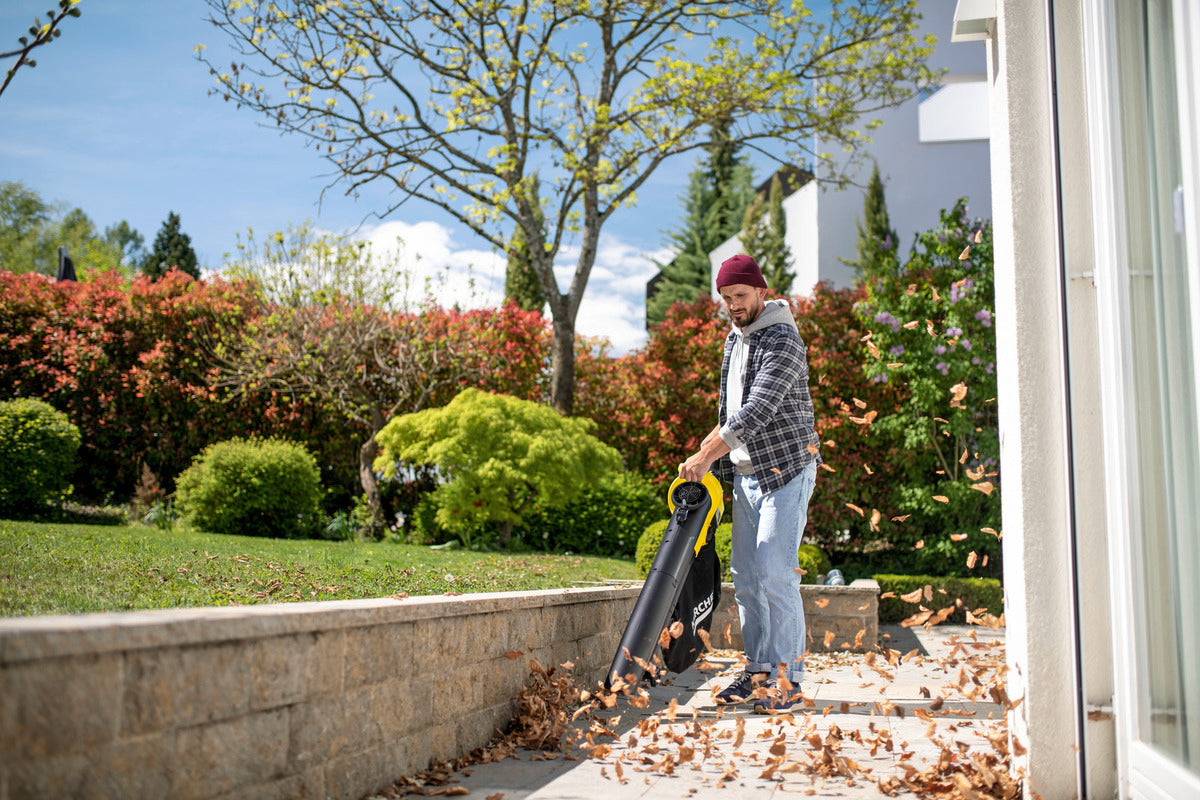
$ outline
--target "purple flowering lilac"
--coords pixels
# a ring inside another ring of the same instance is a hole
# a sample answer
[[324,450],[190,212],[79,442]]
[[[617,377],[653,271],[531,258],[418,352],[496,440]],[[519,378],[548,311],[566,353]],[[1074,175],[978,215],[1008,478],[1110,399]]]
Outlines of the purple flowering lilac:
[[973,282],[970,278],[966,278],[951,285],[950,302],[953,304],[965,298],[974,286]]
[[963,330],[958,327],[951,327],[946,330],[946,335],[952,337],[958,337],[963,334]]
[[959,344],[967,351],[971,351],[973,348],[969,340],[962,339]]
[[890,348],[889,353],[894,356],[902,355],[905,351],[905,347],[902,345],[896,345]]
[[946,353],[947,349],[944,345],[939,345],[936,346],[934,351],[936,355],[942,355]]
[[945,362],[938,362],[935,367],[939,372],[944,375],[948,375],[949,369],[949,365]]
[[885,311],[875,314],[874,321],[877,323],[889,325],[894,332],[898,331],[900,327],[900,323],[889,313]]
[[982,309],[974,315],[975,319],[979,320],[984,327],[990,327],[992,323],[992,317],[991,312],[987,309]]

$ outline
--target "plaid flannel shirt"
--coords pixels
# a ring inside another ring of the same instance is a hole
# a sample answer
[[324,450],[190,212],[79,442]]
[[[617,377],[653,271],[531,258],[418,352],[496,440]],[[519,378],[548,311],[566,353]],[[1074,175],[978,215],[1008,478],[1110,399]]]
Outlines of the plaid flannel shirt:
[[[719,404],[719,418],[723,431],[727,431],[743,443],[749,453],[755,476],[764,492],[769,493],[787,484],[813,462],[821,463],[813,404],[808,387],[808,370],[805,346],[794,325],[781,323],[772,325],[746,335],[748,350],[742,407],[727,420],[726,384],[729,374],[730,359],[736,337],[732,331],[726,340],[722,365]],[[721,481],[733,481],[733,463],[726,454],[715,463],[714,470]]]

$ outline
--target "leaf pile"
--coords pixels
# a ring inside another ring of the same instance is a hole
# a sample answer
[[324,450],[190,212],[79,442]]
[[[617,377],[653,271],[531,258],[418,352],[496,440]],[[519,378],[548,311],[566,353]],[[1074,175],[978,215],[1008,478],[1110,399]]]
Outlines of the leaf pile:
[[[938,690],[921,689],[928,704],[913,708],[886,700],[818,705],[807,697],[797,711],[772,717],[760,733],[750,734],[743,714],[718,708],[715,717],[701,716],[699,709],[681,710],[674,699],[664,710],[639,720],[627,734],[620,735],[593,714],[580,748],[613,770],[601,769],[604,776],[625,784],[631,772],[671,775],[685,769],[705,772],[703,782],[722,789],[739,776],[781,782],[835,780],[850,786],[869,782],[887,797],[907,791],[927,800],[1014,800],[1022,795],[1023,770],[1012,762],[1025,751],[1018,740],[1009,738],[1005,719],[976,719],[977,711],[961,707],[962,701],[996,703],[1007,711],[1016,708],[1021,701],[1009,701],[1004,688],[1006,673],[1003,642],[982,642],[973,635],[949,639],[950,652],[937,658],[887,649],[860,655],[848,653],[814,654],[807,658],[812,674],[836,667],[849,668],[866,679],[860,686],[879,685],[882,696],[901,664],[932,667],[948,679]],[[911,714],[925,723],[924,742],[897,741],[886,724],[880,725],[876,718]],[[864,726],[844,729],[827,717],[833,712],[849,713],[856,707],[870,714]],[[611,706],[611,698],[598,693],[576,715]],[[625,688],[630,706],[645,707],[644,689],[631,693]],[[719,669],[710,662],[701,668]],[[727,672],[741,671],[736,663]]]

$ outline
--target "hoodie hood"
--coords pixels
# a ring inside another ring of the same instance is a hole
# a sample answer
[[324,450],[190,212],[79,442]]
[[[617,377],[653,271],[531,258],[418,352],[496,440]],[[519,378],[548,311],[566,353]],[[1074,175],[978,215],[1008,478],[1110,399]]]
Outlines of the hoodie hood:
[[762,311],[754,321],[743,330],[733,324],[733,331],[740,336],[748,336],[767,327],[778,324],[786,324],[798,330],[797,326],[787,301],[783,299],[775,299],[766,302]]

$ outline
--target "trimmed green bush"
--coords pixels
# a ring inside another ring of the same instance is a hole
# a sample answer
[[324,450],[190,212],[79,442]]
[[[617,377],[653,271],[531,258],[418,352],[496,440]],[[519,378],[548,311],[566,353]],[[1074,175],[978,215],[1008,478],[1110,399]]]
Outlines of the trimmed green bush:
[[[663,520],[647,526],[638,542],[635,557],[635,562],[640,575],[644,577],[648,574],[669,521]],[[814,545],[801,545],[798,552],[799,566],[807,573],[802,576],[802,584],[816,584],[817,575],[828,571],[829,559],[822,550]],[[731,555],[732,527],[731,523],[723,523],[717,527],[715,545],[721,562],[723,580],[731,581]]]
[[[988,578],[968,578],[878,574],[872,576],[879,584],[882,593],[879,602],[879,622],[885,624],[898,623],[919,612],[921,606],[936,611],[955,604],[961,598],[963,608],[956,611],[947,621],[965,622],[965,612],[961,609],[977,610],[984,607],[990,613],[998,617],[1003,611],[1003,589],[999,580]],[[930,587],[929,600],[924,592],[920,599],[914,602],[906,602],[900,597],[922,589],[926,586]]]
[[48,506],[58,506],[71,491],[70,478],[81,441],[80,431],[66,415],[42,400],[29,397],[0,402],[0,514],[39,514],[50,510]]
[[814,544],[800,544],[799,549],[800,567],[810,572],[811,581],[806,579],[804,583],[815,583],[817,575],[826,575],[832,567],[831,560],[824,550]]
[[321,490],[318,467],[312,455],[301,445],[281,439],[245,439],[237,438],[209,445],[177,479],[176,503],[181,515],[190,525],[209,532],[281,538],[302,538],[319,535],[323,528],[320,507]]
[[633,473],[618,473],[600,485],[588,489],[567,505],[554,508],[535,507],[516,532],[526,543],[539,550],[625,557],[634,555],[641,534],[648,524],[668,514],[666,503],[649,481]]

